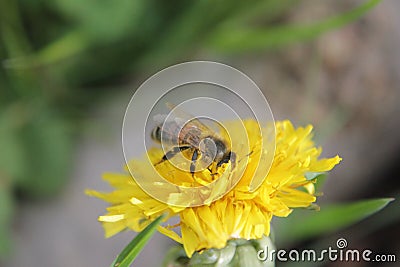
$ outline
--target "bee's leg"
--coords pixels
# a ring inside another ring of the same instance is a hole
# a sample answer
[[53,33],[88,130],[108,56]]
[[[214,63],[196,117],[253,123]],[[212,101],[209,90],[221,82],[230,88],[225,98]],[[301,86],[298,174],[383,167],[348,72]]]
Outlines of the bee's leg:
[[180,152],[188,149],[192,147],[188,146],[181,146],[179,147],[175,147],[171,150],[166,153],[159,162],[154,165],[157,165],[173,157]]
[[190,167],[190,172],[192,175],[192,177],[194,177],[195,167],[196,167],[195,164],[197,160],[198,156],[198,150],[196,149],[193,154],[192,157],[191,162],[192,160]]
[[238,161],[239,163],[244,159],[246,158],[244,157],[248,157],[252,155],[254,151],[253,149],[252,151],[247,154],[242,158]]
[[231,161],[231,166],[233,170],[235,168],[236,160],[236,154],[234,152],[230,152],[226,154],[226,156],[220,160],[217,164],[217,168],[222,166],[222,164],[229,163],[227,162]]

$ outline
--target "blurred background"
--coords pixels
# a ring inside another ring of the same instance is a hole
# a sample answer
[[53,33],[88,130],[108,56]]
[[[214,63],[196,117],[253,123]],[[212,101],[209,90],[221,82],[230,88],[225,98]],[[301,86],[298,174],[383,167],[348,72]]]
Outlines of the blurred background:
[[[399,167],[400,155],[400,87],[400,33],[399,0],[385,0],[370,9],[377,1],[321,1],[315,0],[293,1],[218,1],[90,0],[1,0],[0,6],[0,266],[108,266],[135,233],[125,232],[105,241],[97,216],[104,213],[107,204],[84,195],[84,189],[111,190],[100,178],[103,172],[120,172],[124,163],[121,145],[121,125],[126,106],[135,90],[149,76],[170,65],[190,60],[211,60],[229,64],[250,76],[264,92],[276,119],[290,119],[297,125],[314,124],[317,143],[323,146],[325,156],[340,155],[344,161],[331,172],[323,190],[319,204],[380,197],[400,197]],[[339,237],[345,237],[352,248],[368,248],[376,252],[400,255],[400,218],[399,201],[395,200],[385,210],[351,227],[308,240],[283,240],[284,248],[330,244]],[[157,233],[134,266],[160,266],[165,251],[175,243]],[[365,262],[347,263],[325,264],[331,266],[367,266]]]

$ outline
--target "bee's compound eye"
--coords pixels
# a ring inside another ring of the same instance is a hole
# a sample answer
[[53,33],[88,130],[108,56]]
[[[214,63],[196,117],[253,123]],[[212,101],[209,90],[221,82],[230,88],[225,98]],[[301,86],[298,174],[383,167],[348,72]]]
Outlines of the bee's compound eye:
[[156,126],[153,130],[151,134],[151,138],[156,141],[161,141],[161,126]]

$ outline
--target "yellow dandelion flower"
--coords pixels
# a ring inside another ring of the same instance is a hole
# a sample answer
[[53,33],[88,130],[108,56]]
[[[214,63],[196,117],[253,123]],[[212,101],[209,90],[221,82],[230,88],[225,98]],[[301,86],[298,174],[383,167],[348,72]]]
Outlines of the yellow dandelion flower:
[[[294,128],[290,121],[280,121],[275,123],[276,145],[275,153],[270,171],[260,186],[254,191],[249,191],[251,181],[258,164],[260,150],[257,123],[252,120],[246,120],[244,124],[249,137],[251,152],[247,165],[238,184],[229,192],[222,197],[210,203],[194,207],[179,207],[167,204],[153,198],[141,189],[128,172],[121,174],[105,174],[104,178],[116,189],[111,193],[103,193],[92,190],[87,190],[86,194],[103,199],[111,204],[107,209],[107,214],[98,218],[105,230],[105,236],[109,237],[127,228],[136,231],[141,231],[152,221],[164,213],[168,214],[166,220],[174,216],[179,216],[180,221],[177,225],[159,226],[158,231],[182,244],[189,258],[196,251],[212,248],[224,248],[228,240],[237,238],[252,239],[259,239],[264,235],[268,236],[270,232],[270,222],[273,216],[287,217],[291,212],[292,208],[309,207],[316,199],[313,182],[306,179],[305,174],[311,172],[324,172],[330,170],[342,160],[338,155],[332,158],[318,159],[323,149],[315,147],[312,137],[312,126]],[[213,181],[216,177],[207,170],[196,174],[194,178],[188,173],[175,168],[167,162],[157,165],[157,171],[172,179],[175,184],[186,185],[202,184]],[[140,160],[133,160],[130,167],[137,168],[145,177],[146,173],[146,165]],[[157,162],[163,154],[161,149],[153,149],[147,152],[151,160]],[[217,176],[232,166],[228,163],[219,168]],[[223,185],[221,190],[226,189]]]

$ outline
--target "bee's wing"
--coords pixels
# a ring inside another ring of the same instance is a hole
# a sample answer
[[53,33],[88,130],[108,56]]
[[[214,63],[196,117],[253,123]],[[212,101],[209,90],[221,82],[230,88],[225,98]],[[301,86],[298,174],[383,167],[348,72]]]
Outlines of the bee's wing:
[[158,114],[154,116],[153,115],[153,119],[157,124],[161,124],[166,120],[167,116],[168,115],[162,114]]
[[217,136],[217,133],[211,129],[206,125],[199,120],[194,116],[178,108],[174,104],[166,103],[166,106],[171,110],[171,114],[167,115],[158,115],[154,116],[154,120],[159,123],[162,134],[160,139],[163,142],[176,145],[179,144],[186,144],[197,148],[201,140],[206,137],[213,136]]
[[152,138],[158,142],[160,142],[166,144],[171,144],[178,145],[179,141],[178,139],[179,137],[179,130],[181,127],[181,122],[178,120],[174,119],[171,121],[166,122],[166,119],[169,117],[165,114],[158,114],[153,117],[153,119],[157,124],[157,125],[153,130],[152,134]]
[[216,132],[203,123],[198,119],[194,116],[187,112],[179,108],[177,108],[174,104],[167,102],[166,105],[173,112],[175,120],[180,126],[185,126],[184,128],[190,129],[191,128],[196,128],[200,131],[202,136],[215,136]]

